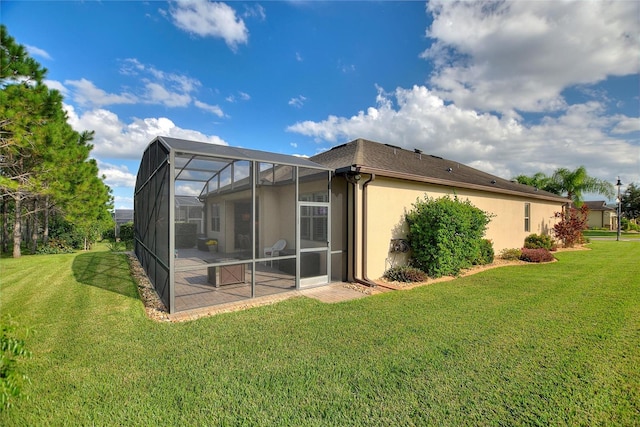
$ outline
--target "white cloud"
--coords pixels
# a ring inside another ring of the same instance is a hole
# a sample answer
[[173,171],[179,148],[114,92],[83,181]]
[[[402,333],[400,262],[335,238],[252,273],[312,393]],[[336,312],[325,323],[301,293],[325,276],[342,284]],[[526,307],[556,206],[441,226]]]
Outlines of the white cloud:
[[179,0],[170,11],[174,24],[179,28],[187,32],[198,35],[202,37],[215,37],[224,39],[226,43],[234,52],[239,44],[246,44],[248,41],[249,34],[243,20],[237,16],[235,10],[226,4],[217,2]]
[[133,203],[134,202],[133,197],[128,197],[116,195],[114,195],[114,204],[116,209],[132,209]]
[[105,181],[111,188],[122,187],[135,187],[136,176],[130,172],[127,166],[122,165],[120,166],[106,163],[99,160],[97,161],[100,172],[100,175],[104,175],[106,177]]
[[593,84],[612,76],[620,76],[639,72],[640,65],[637,52],[640,28],[637,19],[640,7],[638,2],[626,1],[562,1],[453,2],[438,0],[428,2],[427,11],[433,14],[433,22],[426,35],[436,41],[422,56],[433,61],[437,68],[430,81],[439,96],[453,101],[462,108],[507,112],[514,110],[541,112],[563,110],[567,105],[561,94],[563,89],[578,84]]
[[129,93],[115,94],[109,93],[95,86],[94,83],[86,79],[83,78],[79,80],[66,80],[65,84],[74,88],[72,96],[73,100],[80,105],[90,107],[99,107],[107,105],[122,104],[133,104],[138,102],[138,98],[134,95]]
[[640,146],[609,135],[605,132],[620,121],[607,116],[602,105],[595,102],[570,106],[560,117],[547,117],[537,124],[523,124],[517,117],[480,113],[448,103],[424,86],[415,86],[410,89],[398,88],[394,93],[386,93],[379,88],[376,105],[351,117],[330,116],[321,121],[306,121],[293,124],[286,130],[315,138],[318,142],[327,141],[333,143],[348,141],[360,137],[401,146],[409,149],[418,148],[429,154],[439,155],[508,179],[522,173],[531,174],[539,171],[550,173],[559,167],[574,168],[584,164],[590,174],[607,180],[618,174],[626,175],[629,181],[640,181]]
[[263,6],[259,4],[256,4],[252,6],[253,7],[245,5],[245,12],[243,13],[243,17],[248,18],[254,18],[254,17],[263,22],[266,18],[266,12]]
[[307,99],[307,98],[301,95],[298,96],[293,98],[292,98],[288,101],[288,105],[292,106],[296,108],[301,108],[304,104]]
[[340,61],[338,61],[338,69],[343,73],[348,73],[353,72],[357,69],[356,68],[354,64],[347,64],[343,63],[340,59]]
[[128,58],[123,60],[120,69],[120,74],[131,76],[143,75],[143,81],[149,81],[152,76],[155,80],[171,86],[175,90],[179,90],[188,93],[195,91],[201,86],[201,82],[194,78],[181,74],[171,73],[160,70],[153,66],[144,64],[135,58]]
[[[46,81],[49,87],[57,89],[74,100],[77,105],[87,108],[93,108],[121,104],[148,104],[161,105],[172,108],[179,107],[187,107],[193,103],[196,107],[212,112],[220,117],[225,116],[218,106],[207,104],[194,98],[192,94],[196,93],[202,85],[200,81],[194,78],[181,74],[166,72],[140,62],[134,58],[129,58],[121,62],[120,74],[138,79],[134,84],[129,86],[135,88],[135,93],[125,92],[119,94],[109,93],[99,88],[92,82],[86,79],[64,81],[68,88],[56,81]],[[248,94],[240,92],[240,99],[248,99]]]
[[618,120],[615,126],[612,130],[612,133],[617,134],[626,134],[640,131],[640,118],[636,117],[631,117],[622,116],[614,118]]
[[154,104],[161,104],[170,107],[184,107],[189,105],[192,100],[191,96],[187,94],[169,91],[163,86],[157,83],[152,83],[150,82],[146,84],[146,90],[143,99],[145,103]]
[[225,115],[221,108],[217,105],[210,105],[205,103],[198,100],[194,100],[194,105],[199,108],[203,110],[207,111],[219,117],[224,117]]
[[25,45],[25,47],[30,55],[33,56],[38,56],[48,60],[52,60],[52,58],[48,52],[40,48],[33,46],[29,45]]
[[237,95],[230,95],[224,99],[228,102],[233,103],[240,101],[247,101],[251,99],[251,96],[245,92],[239,91]]
[[44,80],[44,84],[50,89],[58,90],[64,97],[68,96],[69,92],[67,88],[60,82],[55,80]]
[[139,160],[148,144],[157,136],[164,136],[180,138],[215,144],[228,145],[224,140],[217,136],[204,134],[198,131],[180,128],[169,119],[164,117],[154,118],[136,118],[127,124],[121,121],[117,115],[110,111],[103,109],[90,110],[78,115],[72,106],[65,105],[71,126],[77,131],[94,130],[96,134],[92,143],[94,147],[91,155],[97,157],[118,158]]

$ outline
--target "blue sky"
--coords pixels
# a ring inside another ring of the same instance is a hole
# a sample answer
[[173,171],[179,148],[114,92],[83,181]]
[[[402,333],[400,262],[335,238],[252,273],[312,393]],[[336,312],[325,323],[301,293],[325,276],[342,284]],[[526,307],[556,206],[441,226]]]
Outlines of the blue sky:
[[640,1],[553,2],[539,1],[497,2],[301,2],[184,2],[2,1],[0,14],[11,35],[48,69],[47,84],[63,93],[70,123],[78,130],[95,130],[93,154],[113,190],[118,208],[131,208],[138,164],[145,147],[157,134],[296,155],[308,156],[360,137],[445,157],[505,178],[584,165],[590,174],[613,183],[619,174],[624,184],[640,181]]

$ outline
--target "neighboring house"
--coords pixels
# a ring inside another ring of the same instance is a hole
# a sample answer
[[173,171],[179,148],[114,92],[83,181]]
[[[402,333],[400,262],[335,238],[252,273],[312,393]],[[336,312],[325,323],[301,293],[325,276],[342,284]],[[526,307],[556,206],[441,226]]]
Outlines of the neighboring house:
[[588,214],[588,228],[603,228],[611,230],[617,229],[617,212],[615,208],[607,206],[605,201],[585,201],[584,204],[589,209]]
[[115,237],[120,237],[120,226],[129,222],[133,222],[134,218],[134,209],[115,209],[112,215],[115,222]]
[[[488,174],[450,160],[395,146],[358,139],[307,159],[260,151],[161,137],[157,137],[145,150],[138,174],[135,193],[136,254],[161,298],[171,312],[241,300],[340,281],[355,281],[370,284],[390,267],[407,262],[405,214],[416,200],[425,197],[456,196],[493,215],[485,236],[493,241],[495,251],[522,246],[526,236],[532,233],[549,233],[556,221],[554,214],[562,210],[567,199]],[[178,206],[184,206],[187,196],[195,205],[202,204],[203,237],[177,233],[184,219]]]
[[175,215],[176,221],[181,222],[193,223],[197,224],[197,234],[204,234],[204,213],[203,211],[204,203],[194,196],[175,196]]

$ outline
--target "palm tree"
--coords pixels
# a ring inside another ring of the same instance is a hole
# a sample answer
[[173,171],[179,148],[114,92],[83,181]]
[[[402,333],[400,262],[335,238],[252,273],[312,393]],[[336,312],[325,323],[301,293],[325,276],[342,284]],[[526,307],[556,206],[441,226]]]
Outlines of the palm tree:
[[582,192],[602,194],[610,199],[615,196],[614,187],[611,183],[589,176],[584,166],[580,166],[574,171],[564,168],[560,168],[556,170],[550,180],[558,187],[558,194],[566,194],[566,197],[571,200],[574,204],[578,206],[582,204]]
[[535,187],[541,190],[550,192],[556,194],[561,195],[561,192],[557,183],[553,179],[553,177],[548,176],[542,172],[538,172],[532,176],[520,175],[514,178],[518,183]]

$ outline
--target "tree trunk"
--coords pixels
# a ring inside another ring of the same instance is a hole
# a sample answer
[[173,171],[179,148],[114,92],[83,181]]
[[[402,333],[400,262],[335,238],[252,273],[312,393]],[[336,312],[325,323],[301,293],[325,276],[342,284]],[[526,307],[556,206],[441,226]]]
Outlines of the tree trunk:
[[8,209],[8,200],[5,198],[3,198],[2,203],[2,241],[1,252],[6,253],[8,252],[9,238],[9,233],[8,222],[9,218]]
[[49,236],[49,196],[45,196],[44,217],[44,221],[43,228],[44,226],[43,235],[43,243],[45,246],[48,242]]
[[22,233],[23,239],[22,243],[26,243],[26,247],[30,247],[31,239],[31,227],[33,219],[29,211],[27,200],[22,199],[24,200],[20,205],[25,207],[26,211],[22,213]]
[[34,255],[37,251],[38,239],[38,230],[39,226],[38,219],[38,200],[39,199],[35,198],[33,204],[33,217],[31,235],[31,251]]
[[18,259],[21,255],[21,247],[22,237],[21,233],[22,215],[22,208],[21,204],[22,200],[22,195],[19,191],[14,197],[15,205],[15,217],[13,233],[13,257]]

